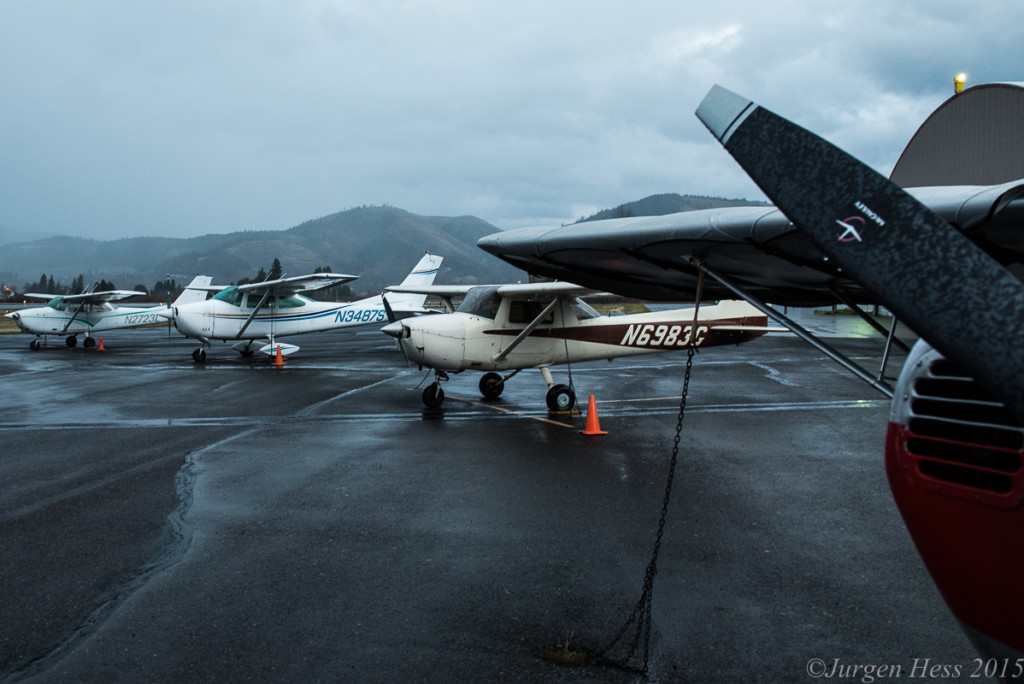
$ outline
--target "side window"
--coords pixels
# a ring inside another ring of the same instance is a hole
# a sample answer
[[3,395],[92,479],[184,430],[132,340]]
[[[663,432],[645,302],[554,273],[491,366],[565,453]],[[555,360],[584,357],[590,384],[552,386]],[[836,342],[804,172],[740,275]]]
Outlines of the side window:
[[581,299],[577,298],[572,301],[570,306],[572,311],[579,320],[585,320],[600,317],[601,314],[588,304]]
[[289,297],[277,298],[277,306],[280,308],[294,308],[304,306],[305,302],[298,297],[293,296]]
[[[509,301],[509,308],[508,319],[510,323],[527,325],[532,322],[543,310],[549,302],[528,301],[518,300]],[[553,312],[549,312],[541,322],[545,324],[549,324],[553,322]]]

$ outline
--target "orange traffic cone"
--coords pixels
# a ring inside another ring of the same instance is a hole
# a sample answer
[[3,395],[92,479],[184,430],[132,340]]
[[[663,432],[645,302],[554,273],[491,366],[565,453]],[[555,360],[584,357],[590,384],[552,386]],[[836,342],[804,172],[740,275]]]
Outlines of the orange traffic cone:
[[585,435],[600,435],[609,434],[605,431],[601,431],[596,407],[595,397],[592,393],[589,397],[585,428],[581,433]]
[[285,364],[281,351],[280,345],[277,345],[275,359],[272,365],[276,368],[283,368]]
[[98,342],[97,351],[104,351],[104,347],[102,337],[98,337]]

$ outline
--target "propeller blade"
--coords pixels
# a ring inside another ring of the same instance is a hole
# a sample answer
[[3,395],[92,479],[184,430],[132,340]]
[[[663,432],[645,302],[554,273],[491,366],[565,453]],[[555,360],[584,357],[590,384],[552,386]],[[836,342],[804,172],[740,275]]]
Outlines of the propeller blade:
[[386,296],[382,296],[382,300],[383,304],[386,314],[389,323],[394,324],[398,320],[389,302],[388,301]]

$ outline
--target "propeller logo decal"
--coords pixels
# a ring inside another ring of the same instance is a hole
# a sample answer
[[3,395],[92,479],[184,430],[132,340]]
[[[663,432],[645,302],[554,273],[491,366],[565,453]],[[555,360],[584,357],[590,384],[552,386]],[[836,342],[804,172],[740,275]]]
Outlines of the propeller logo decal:
[[854,216],[841,220],[835,222],[845,229],[838,237],[838,241],[843,242],[854,242],[852,241],[862,242],[860,231],[864,228],[865,222],[863,218],[858,216]]

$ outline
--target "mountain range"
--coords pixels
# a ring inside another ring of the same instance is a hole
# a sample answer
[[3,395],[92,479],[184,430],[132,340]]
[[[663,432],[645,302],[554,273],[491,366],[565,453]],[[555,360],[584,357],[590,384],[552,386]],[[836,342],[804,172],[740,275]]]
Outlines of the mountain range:
[[[273,259],[278,258],[286,275],[302,275],[327,266],[335,272],[359,275],[359,279],[351,283],[353,294],[378,293],[387,285],[398,283],[426,250],[445,257],[436,283],[451,284],[525,281],[526,274],[476,248],[478,238],[500,231],[497,227],[476,217],[426,217],[388,206],[355,208],[315,219],[282,231],[245,231],[188,238],[137,237],[102,241],[63,235],[16,243],[17,234],[9,229],[0,234],[0,281],[21,288],[24,284],[38,283],[42,274],[66,285],[82,274],[88,283],[104,279],[123,289],[141,285],[151,289],[156,282],[171,278],[182,284],[198,273],[213,276],[215,283],[231,283],[243,278],[254,278],[260,269],[269,270]],[[655,195],[607,211],[609,216],[659,215],[692,208],[757,203],[746,201],[675,195]]]

